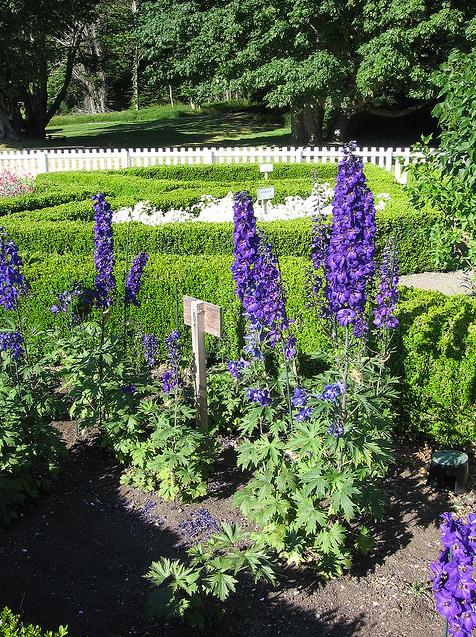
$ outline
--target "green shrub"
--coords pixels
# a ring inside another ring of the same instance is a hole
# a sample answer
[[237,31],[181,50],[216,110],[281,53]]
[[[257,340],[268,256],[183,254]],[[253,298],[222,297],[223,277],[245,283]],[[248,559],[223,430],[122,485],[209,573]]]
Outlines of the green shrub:
[[[465,297],[446,297],[436,293],[425,293],[404,289],[399,311],[401,324],[394,368],[402,380],[402,400],[399,406],[401,428],[426,435],[440,443],[456,444],[471,440],[475,435],[476,361],[476,300]],[[198,255],[191,257],[180,255],[154,255],[147,266],[142,295],[142,306],[132,310],[133,317],[147,332],[155,332],[162,340],[174,327],[174,291],[176,282],[180,292],[218,304],[223,308],[223,338],[208,337],[207,350],[210,354],[227,360],[237,354],[239,308],[235,295],[230,271],[231,257],[224,255]],[[54,322],[50,310],[55,294],[69,287],[74,279],[92,282],[95,275],[90,251],[87,256],[75,255],[58,256],[32,255],[25,271],[32,284],[33,296],[25,302],[24,312],[28,326],[51,327]],[[313,312],[304,306],[307,259],[295,257],[281,257],[280,263],[287,288],[289,315],[296,319],[296,331],[301,353],[315,352],[326,345],[326,341],[316,322]],[[109,321],[110,330],[119,328],[122,317],[113,312]],[[122,277],[125,266],[118,261],[116,276]]]
[[450,446],[474,441],[476,432],[476,299],[462,296],[447,297],[438,293],[405,290],[399,313],[400,322],[399,341],[397,348],[396,369],[403,380],[401,412],[403,416],[401,426],[422,434],[442,445]]
[[44,631],[38,626],[23,623],[19,615],[15,615],[8,608],[4,608],[0,616],[0,637],[66,637],[68,634],[67,628],[60,626],[57,631]]
[[[23,253],[89,255],[92,247],[93,222],[84,222],[91,214],[90,201],[67,204],[37,212],[37,222],[25,212],[3,218],[2,223]],[[178,222],[153,227],[138,223],[132,223],[130,234],[130,251],[137,252],[145,247],[152,254],[209,255],[232,255],[232,223]],[[378,214],[379,234],[377,248],[381,251],[388,236],[394,234],[399,250],[400,270],[402,274],[431,270],[433,266],[433,248],[428,238],[432,228],[438,218],[438,214],[429,210],[415,211],[410,209],[397,213],[386,209]],[[308,257],[311,243],[311,221],[307,218],[261,223],[280,258],[285,256]],[[117,224],[115,231],[116,248],[120,252],[125,250],[126,224]],[[57,222],[66,211],[71,216],[76,215],[76,220]]]

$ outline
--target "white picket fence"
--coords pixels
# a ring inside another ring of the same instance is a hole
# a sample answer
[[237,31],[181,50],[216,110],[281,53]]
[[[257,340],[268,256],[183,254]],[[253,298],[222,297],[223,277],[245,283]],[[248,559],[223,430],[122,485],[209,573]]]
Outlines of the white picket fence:
[[[147,149],[131,148],[113,149],[77,148],[42,150],[25,150],[0,152],[0,170],[7,168],[15,172],[34,176],[40,173],[79,170],[85,171],[161,165],[272,163],[278,162],[295,163],[336,163],[342,154],[339,147],[264,147],[209,147],[153,148]],[[411,159],[412,153],[410,148],[360,147],[358,153],[364,161],[381,167],[392,173],[401,184],[406,182],[406,169]]]

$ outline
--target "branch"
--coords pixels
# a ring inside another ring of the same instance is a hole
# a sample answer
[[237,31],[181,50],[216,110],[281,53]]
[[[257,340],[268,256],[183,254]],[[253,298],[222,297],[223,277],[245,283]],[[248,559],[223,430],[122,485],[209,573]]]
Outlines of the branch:
[[67,57],[65,75],[63,83],[61,87],[46,114],[45,127],[58,110],[58,108],[65,97],[72,78],[74,65],[76,57],[85,27],[83,24],[76,32],[73,37],[73,43],[68,52]]

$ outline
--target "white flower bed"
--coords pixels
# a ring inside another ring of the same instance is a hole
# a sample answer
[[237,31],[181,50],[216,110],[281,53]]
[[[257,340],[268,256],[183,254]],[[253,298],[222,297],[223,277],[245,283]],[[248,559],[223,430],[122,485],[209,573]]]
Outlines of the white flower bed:
[[[113,223],[133,221],[153,226],[166,223],[190,221],[211,222],[233,222],[233,193],[229,192],[226,197],[219,199],[209,195],[203,195],[199,203],[184,209],[162,211],[148,201],[139,202],[132,208],[121,208],[113,214]],[[331,212],[331,201],[334,193],[330,185],[326,183],[314,188],[310,196],[305,199],[299,196],[287,197],[284,203],[278,204],[268,202],[266,208],[261,202],[257,202],[254,207],[256,216],[259,221],[282,220],[313,216],[318,208],[324,216]],[[379,193],[377,197],[376,209],[380,210],[384,208],[390,197],[389,193]],[[317,204],[319,196],[321,201],[320,208]]]

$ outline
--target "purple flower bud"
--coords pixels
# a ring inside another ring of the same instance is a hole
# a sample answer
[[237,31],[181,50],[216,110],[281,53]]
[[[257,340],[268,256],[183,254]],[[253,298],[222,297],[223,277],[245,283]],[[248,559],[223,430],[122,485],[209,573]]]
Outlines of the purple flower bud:
[[398,289],[397,291],[398,276],[397,253],[396,246],[392,244],[387,244],[382,260],[380,279],[378,290],[376,296],[376,306],[373,312],[374,316],[373,324],[379,329],[381,328],[394,329],[398,326],[398,320],[394,315],[396,304],[398,300]]
[[153,367],[157,364],[160,347],[160,345],[158,337],[152,334],[145,334],[142,339],[143,345],[144,358],[149,367]]
[[165,340],[167,352],[167,367],[162,376],[162,381],[163,389],[166,394],[170,394],[174,388],[180,387],[183,382],[180,369],[181,359],[181,353],[180,334],[177,330],[173,330]]

